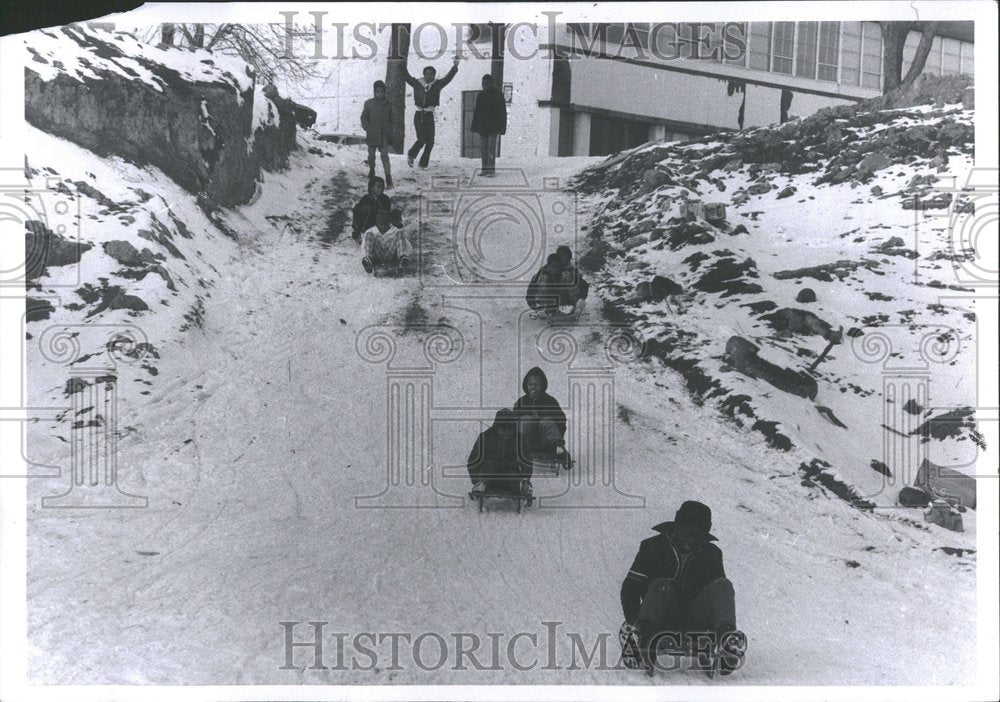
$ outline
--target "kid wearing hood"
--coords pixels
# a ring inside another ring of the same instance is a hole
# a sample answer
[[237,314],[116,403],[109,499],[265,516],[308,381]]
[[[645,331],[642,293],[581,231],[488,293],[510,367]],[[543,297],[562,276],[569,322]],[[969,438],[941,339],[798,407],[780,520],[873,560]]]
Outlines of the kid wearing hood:
[[514,405],[513,410],[518,419],[519,456],[522,462],[527,484],[526,491],[531,491],[530,479],[532,471],[531,455],[542,453],[554,453],[558,458],[565,454],[565,445],[566,417],[557,400],[547,393],[548,382],[544,371],[538,367],[533,367],[526,374],[522,382],[522,387],[525,393]]

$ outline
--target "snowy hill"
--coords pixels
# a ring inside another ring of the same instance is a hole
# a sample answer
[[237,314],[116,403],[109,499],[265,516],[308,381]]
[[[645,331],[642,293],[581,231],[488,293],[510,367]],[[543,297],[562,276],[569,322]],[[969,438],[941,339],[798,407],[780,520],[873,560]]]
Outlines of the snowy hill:
[[652,353],[684,376],[688,390],[737,424],[764,435],[769,445],[801,459],[805,479],[818,479],[853,504],[892,506],[899,488],[914,481],[922,459],[974,473],[975,447],[983,441],[974,424],[976,314],[961,294],[974,292],[956,283],[954,266],[975,256],[971,250],[956,250],[949,231],[950,213],[970,206],[961,193],[935,193],[934,184],[948,185],[948,174],[962,177],[972,166],[972,112],[959,105],[923,106],[877,112],[832,110],[773,129],[758,129],[723,138],[673,146],[652,146],[582,173],[576,187],[601,203],[588,237],[593,249],[583,261],[598,272],[608,314],[632,323],[646,339]]
[[[777,167],[752,175],[754,160],[734,153],[741,139],[780,141],[781,131],[760,130],[710,143],[653,147],[582,176],[588,207],[603,207],[588,224],[600,272],[595,283],[607,306],[592,305],[573,331],[585,365],[601,356],[602,312],[638,327],[664,363],[638,362],[615,371],[616,488],[631,499],[623,509],[546,509],[544,498],[578,485],[601,455],[576,428],[569,443],[580,470],[565,482],[537,480],[541,506],[519,517],[501,506],[481,515],[463,498],[470,485],[462,469],[484,412],[514,402],[521,376],[507,352],[518,351],[527,367],[544,362],[534,340],[546,324],[526,317],[521,291],[479,297],[473,313],[441,298],[456,233],[439,222],[415,229],[423,255],[421,278],[371,278],[348,231],[349,209],[364,188],[363,150],[302,141],[283,172],[267,175],[253,204],[211,208],[159,169],[95,153],[35,128],[29,132],[32,176],[50,177],[81,217],[79,248],[35,227],[57,256],[31,280],[27,348],[30,406],[75,405],[55,421],[31,423],[26,440],[34,469],[51,471],[28,483],[28,676],[34,683],[212,684],[709,684],[703,674],[681,670],[650,682],[616,666],[620,586],[639,541],[688,498],[710,503],[750,650],[746,668],[720,685],[966,683],[975,672],[975,523],[970,509],[964,535],[924,524],[917,510],[855,510],[798,470],[817,457],[860,491],[870,490],[881,406],[872,372],[846,349],[850,326],[873,334],[864,317],[914,308],[913,322],[945,319],[967,338],[970,311],[944,303],[940,316],[927,307],[939,289],[892,280],[905,264],[932,267],[941,235],[906,228],[904,216],[876,230],[875,207],[887,209],[869,190],[902,191],[932,156],[879,172],[865,186],[815,184],[816,177]],[[357,345],[367,329],[384,324],[398,354],[424,357],[434,324],[461,333],[464,355],[436,373],[434,391],[452,415],[433,435],[431,509],[360,509],[357,500],[387,487],[387,369],[362,358]],[[148,345],[118,364],[115,445],[120,490],[145,499],[144,509],[49,508],[43,501],[70,487],[70,445],[108,422],[67,380],[73,371],[41,344],[47,329],[75,324],[81,360],[103,355],[103,341],[83,334],[104,324],[134,324]],[[754,341],[774,364],[795,369],[814,359],[832,332],[780,338],[761,315],[803,305],[844,336],[819,368],[814,401],[724,369],[722,357],[733,334]],[[746,232],[692,222],[712,243],[667,235],[624,251],[621,242],[646,220],[668,232],[681,186],[707,193],[707,179],[694,179],[708,163],[728,193],[764,178],[799,191],[778,201],[773,189],[729,210],[730,221],[745,211]],[[380,662],[368,667],[358,632],[440,633],[451,644],[449,665],[430,669],[416,665],[406,650],[394,668],[389,642],[379,642]],[[531,667],[453,668],[457,632],[502,633],[502,648],[520,631],[538,638],[516,654]],[[432,172],[409,170],[401,157],[392,157],[397,186],[390,194],[411,222],[436,177],[471,184],[475,164],[468,160],[435,161]],[[886,114],[887,130],[918,122],[947,140],[949,163],[968,163],[967,112],[947,107]],[[501,163],[536,187],[563,185],[594,158]],[[308,640],[307,621],[328,621],[327,669],[314,669],[310,652],[299,648],[287,668],[283,621],[300,622],[296,639]],[[520,256],[518,222],[503,220],[481,247],[484,268],[512,270]],[[672,278],[684,291],[658,303],[629,299],[654,272]],[[933,407],[970,402],[959,355],[950,396],[934,387]],[[845,281],[776,273],[845,260]],[[603,639],[609,653],[606,667],[571,665],[581,655],[572,633],[589,648]],[[735,416],[776,423],[765,435],[719,417],[726,400]],[[550,363],[553,393],[564,388],[569,369]],[[346,633],[340,652],[361,667],[338,670],[336,632]],[[817,303],[796,303],[800,279],[816,291]],[[661,162],[662,172],[683,185],[641,180]],[[481,398],[484,368],[498,379]],[[894,235],[904,244],[872,252]],[[893,297],[891,309],[866,293]],[[705,280],[705,271],[740,271]],[[571,243],[568,230],[548,243]],[[545,668],[550,650],[560,664]]]

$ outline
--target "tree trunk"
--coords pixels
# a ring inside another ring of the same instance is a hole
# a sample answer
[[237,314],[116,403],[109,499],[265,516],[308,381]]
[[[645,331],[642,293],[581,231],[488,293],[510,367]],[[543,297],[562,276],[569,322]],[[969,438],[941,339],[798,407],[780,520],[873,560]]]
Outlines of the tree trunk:
[[163,23],[161,26],[161,45],[167,46],[171,46],[174,44],[174,40],[176,28],[174,24],[170,23]]
[[908,85],[914,82],[924,69],[933,41],[939,27],[939,21],[928,22],[923,25],[921,38],[917,48],[912,62],[905,76],[902,81],[902,85]]
[[387,87],[387,97],[392,113],[392,138],[391,149],[393,153],[402,153],[405,139],[405,110],[406,84],[404,74],[410,46],[410,24],[392,24],[389,55],[387,62],[385,83]]
[[902,79],[902,68],[903,54],[906,38],[911,28],[912,22],[888,21],[879,22],[883,44],[883,54],[882,58],[883,68],[883,93],[887,93],[898,87]]
[[204,48],[205,42],[205,25],[200,23],[195,25],[192,43],[193,47],[199,49]]

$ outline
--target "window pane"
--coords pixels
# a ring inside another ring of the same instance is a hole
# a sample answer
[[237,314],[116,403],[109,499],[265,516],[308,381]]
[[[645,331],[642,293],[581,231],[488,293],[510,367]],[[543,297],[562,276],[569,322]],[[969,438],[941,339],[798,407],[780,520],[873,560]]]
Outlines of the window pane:
[[772,47],[772,70],[776,72],[791,74],[792,70],[793,45],[794,41],[794,22],[776,22],[774,26],[774,35]]
[[633,29],[634,35],[633,39],[637,42],[640,47],[647,49],[650,47],[649,39],[650,29],[650,23],[634,23],[630,25]]
[[798,29],[796,75],[800,77],[815,78],[816,68],[818,22],[800,22]]
[[860,85],[861,22],[843,22],[842,27],[841,72],[840,79],[842,83],[855,86]]
[[750,35],[748,44],[749,62],[749,68],[768,71],[770,67],[771,24],[766,22],[760,23],[755,23],[750,24]]
[[960,72],[960,42],[954,39],[945,37],[942,43],[943,54],[942,65],[942,72],[945,74],[956,74]]
[[659,54],[665,58],[673,58],[679,55],[680,49],[677,44],[678,39],[675,25],[667,23],[659,27],[655,35],[656,46]]
[[824,22],[820,24],[818,55],[818,79],[828,81],[837,81],[839,54],[839,36],[840,28],[838,22]]
[[876,23],[866,22],[862,24],[864,38],[862,49],[862,87],[879,89],[881,85],[882,57],[882,43],[880,29]]
[[933,40],[929,54],[928,54],[923,72],[928,74],[941,75],[941,37],[936,36]]
[[[723,58],[725,63],[743,66],[746,66],[747,54],[746,44],[747,34],[747,23],[727,23],[723,25]],[[736,41],[742,38],[742,43]]]
[[960,53],[961,51],[961,72],[970,75],[974,75],[973,44],[966,42],[961,42]]

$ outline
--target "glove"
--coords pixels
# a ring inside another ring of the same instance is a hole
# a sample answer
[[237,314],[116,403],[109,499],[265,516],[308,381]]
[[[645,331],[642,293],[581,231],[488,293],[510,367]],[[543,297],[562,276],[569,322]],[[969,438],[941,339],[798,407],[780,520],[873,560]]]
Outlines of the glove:
[[562,445],[559,445],[555,447],[555,453],[557,456],[561,456],[565,454],[566,450],[565,449]]

